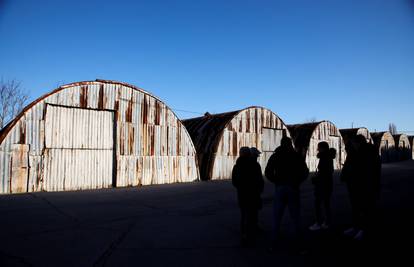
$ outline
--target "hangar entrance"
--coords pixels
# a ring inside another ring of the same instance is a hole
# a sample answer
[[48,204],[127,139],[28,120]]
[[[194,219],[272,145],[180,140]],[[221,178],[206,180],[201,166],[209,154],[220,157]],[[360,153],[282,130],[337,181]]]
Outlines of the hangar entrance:
[[115,127],[113,111],[88,109],[58,106],[48,104],[46,107],[45,122],[45,148],[43,157],[43,169],[44,175],[43,186],[43,190],[52,191],[105,188],[109,187],[113,184],[114,170],[114,133]]
[[280,146],[282,137],[286,134],[284,129],[268,128],[263,128],[262,131],[263,132],[262,139],[262,154],[260,158],[260,162],[262,167],[262,172],[264,173],[265,168],[270,157],[274,152],[276,148]]

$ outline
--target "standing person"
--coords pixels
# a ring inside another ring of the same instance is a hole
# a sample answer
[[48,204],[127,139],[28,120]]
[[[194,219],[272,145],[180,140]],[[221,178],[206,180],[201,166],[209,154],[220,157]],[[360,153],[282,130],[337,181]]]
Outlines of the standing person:
[[278,242],[280,233],[280,228],[285,208],[288,207],[291,218],[292,218],[297,239],[301,237],[300,206],[300,195],[299,186],[307,177],[309,172],[305,162],[299,153],[294,150],[291,139],[287,137],[283,137],[281,141],[281,145],[276,149],[274,154],[270,157],[265,170],[266,177],[275,185],[274,202],[273,235],[272,237],[274,246]]
[[238,203],[241,213],[241,241],[242,245],[249,245],[253,243],[255,234],[257,229],[258,211],[261,207],[261,199],[260,195],[263,190],[264,183],[261,168],[256,159],[252,157],[251,151],[249,147],[242,147],[239,152],[239,156],[232,171],[232,183],[237,190]]
[[[252,147],[250,148],[251,156],[252,158],[255,163],[256,167],[255,168],[255,176],[259,177],[258,178],[260,190],[260,194],[262,193],[263,193],[264,185],[263,175],[262,172],[260,164],[258,162],[258,158],[260,157],[261,151],[259,151],[256,147]],[[258,213],[256,213],[255,220],[255,226],[256,232],[261,233],[262,233],[265,231],[259,226],[258,221]],[[259,196],[259,211],[262,207],[262,200],[260,195]],[[260,172],[260,179],[259,176],[259,170]]]
[[381,162],[379,154],[373,145],[367,143],[365,137],[358,134],[353,143],[352,149],[348,153],[347,159],[341,174],[341,179],[347,184],[352,211],[352,216],[353,226],[344,232],[344,234],[352,237],[356,240],[361,240],[365,237],[366,233],[372,231],[373,221],[375,216],[376,204],[379,198],[380,192]]
[[[316,175],[312,178],[312,182],[314,186],[315,208],[316,222],[309,227],[309,230],[314,231],[322,229],[328,229],[331,223],[331,209],[330,205],[333,188],[333,181],[334,163],[333,161],[336,156],[336,150],[332,148],[330,150],[328,142],[323,141],[318,144],[318,152],[317,156],[319,159]],[[325,215],[323,218],[322,211],[322,205],[324,210]]]

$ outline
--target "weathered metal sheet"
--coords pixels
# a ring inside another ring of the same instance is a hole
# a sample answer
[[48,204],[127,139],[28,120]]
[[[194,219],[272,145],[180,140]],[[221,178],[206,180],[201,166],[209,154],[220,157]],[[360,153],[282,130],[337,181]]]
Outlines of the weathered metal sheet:
[[[131,186],[193,181],[199,179],[199,175],[195,149],[186,129],[171,110],[161,101],[142,89],[120,82],[98,80],[89,82],[80,82],[62,86],[28,105],[21,114],[0,132],[0,193],[12,193],[11,183],[18,182],[13,174],[17,169],[12,167],[13,145],[28,145],[27,158],[27,172],[20,171],[19,177],[26,176],[26,191],[33,192],[43,190],[52,191],[100,188],[111,186]],[[19,146],[18,152],[24,152],[23,146]]]
[[112,150],[66,149],[45,149],[43,170],[44,170],[43,190],[48,191],[58,191],[73,190],[90,189],[107,188],[112,186],[113,170],[113,154]]
[[407,135],[405,134],[398,134],[400,135],[395,135],[393,136],[395,141],[397,157],[397,160],[402,161],[406,160],[411,159],[412,153],[410,141]]
[[20,144],[12,144],[12,152],[11,163],[12,167],[11,172],[11,176],[14,178],[10,182],[11,193],[19,193],[27,191],[27,184],[29,164],[28,159],[28,152],[29,148],[28,145]]
[[395,147],[395,141],[391,133],[387,132],[377,132],[375,133],[371,133],[371,135],[374,141],[374,144],[377,148],[380,154],[382,162],[392,162],[397,160],[397,155]]
[[47,105],[45,120],[46,127],[45,144],[46,148],[61,149],[108,149],[112,150],[114,141],[113,137],[114,125],[114,111],[109,111],[75,108]]
[[317,147],[319,142],[324,141],[328,142],[331,147],[336,149],[337,153],[334,163],[334,169],[341,169],[346,157],[346,154],[344,142],[340,132],[334,124],[328,121],[321,121],[323,122],[309,123],[305,124],[289,125],[288,127],[292,135],[297,151],[301,153],[306,158],[306,162],[310,171],[316,171],[319,160],[317,157]]
[[88,109],[47,105],[45,119],[45,148],[43,170],[45,174],[43,181],[44,185],[43,189],[47,191],[77,190],[84,189],[106,188],[111,186],[113,181],[113,158],[114,154],[113,147],[114,139],[113,135],[114,129],[114,111],[109,111]]
[[260,107],[250,107],[245,109],[236,111],[212,115],[208,114],[202,117],[194,118],[183,121],[192,138],[197,150],[198,161],[200,165],[200,172],[202,180],[217,179],[226,179],[231,178],[231,172],[238,156],[239,150],[242,146],[255,147],[262,151],[264,147],[267,151],[260,156],[259,162],[264,170],[268,158],[280,143],[283,131],[288,136],[290,136],[289,132],[281,119],[270,110]]

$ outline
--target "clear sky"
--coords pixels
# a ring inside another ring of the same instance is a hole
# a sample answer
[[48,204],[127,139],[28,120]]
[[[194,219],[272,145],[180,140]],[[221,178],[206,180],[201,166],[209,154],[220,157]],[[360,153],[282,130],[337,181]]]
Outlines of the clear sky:
[[180,118],[192,117],[207,111],[213,113],[229,111],[255,105],[271,108],[288,124],[301,123],[312,119],[333,121],[338,127],[365,126],[372,130],[384,130],[390,122],[396,123],[398,130],[414,131],[414,1],[404,0],[284,0],[250,0],[191,0],[105,1],[67,0],[0,0],[0,76],[5,80],[17,78],[29,92],[32,100],[64,83],[100,78],[128,82],[153,93],[173,109],[191,111],[197,113],[176,112]]

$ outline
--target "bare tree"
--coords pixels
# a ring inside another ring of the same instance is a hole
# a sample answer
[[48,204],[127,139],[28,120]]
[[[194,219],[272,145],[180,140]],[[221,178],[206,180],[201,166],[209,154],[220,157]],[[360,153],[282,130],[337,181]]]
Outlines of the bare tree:
[[10,121],[21,112],[26,103],[28,99],[28,95],[26,91],[21,88],[21,83],[15,80],[4,81],[2,78],[0,81],[0,129],[2,128]]
[[393,135],[397,134],[397,128],[395,124],[393,123],[389,123],[388,129],[389,127],[389,132]]

